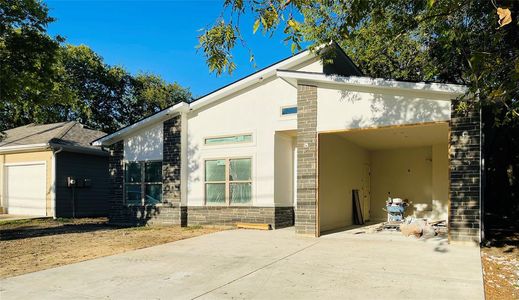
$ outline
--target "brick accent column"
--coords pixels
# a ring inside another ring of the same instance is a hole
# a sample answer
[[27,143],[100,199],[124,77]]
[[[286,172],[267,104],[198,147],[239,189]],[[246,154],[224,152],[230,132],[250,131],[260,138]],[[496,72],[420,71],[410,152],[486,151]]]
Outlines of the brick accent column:
[[467,112],[457,112],[456,108],[459,102],[457,101],[452,101],[451,123],[450,124],[451,129],[449,150],[450,172],[450,200],[449,223],[449,238],[451,241],[470,242],[480,242],[480,211],[481,207],[480,202],[481,160],[481,140],[480,131],[481,121],[479,108],[474,108]]
[[123,180],[124,172],[123,168],[124,148],[124,141],[120,141],[110,146],[109,161],[109,173],[111,186],[111,190],[109,196],[109,210],[110,222],[117,222],[121,215],[121,211],[123,208],[124,201],[123,188]]
[[317,125],[317,88],[314,86],[302,85],[298,85],[297,106],[298,106],[297,153],[297,206],[295,214],[295,223],[296,233],[308,235],[317,236],[317,217],[316,213],[317,199],[317,133],[316,129]]
[[181,221],[187,218],[181,214],[187,214],[187,211],[181,209],[181,130],[181,116],[177,116],[163,122],[163,128],[163,195],[163,203],[168,204],[170,217],[166,218],[174,224],[183,225],[186,223]]
[[163,202],[172,204],[172,206],[179,207],[181,199],[180,194],[180,175],[181,169],[180,165],[181,141],[181,120],[180,115],[164,122],[163,125],[163,196]]

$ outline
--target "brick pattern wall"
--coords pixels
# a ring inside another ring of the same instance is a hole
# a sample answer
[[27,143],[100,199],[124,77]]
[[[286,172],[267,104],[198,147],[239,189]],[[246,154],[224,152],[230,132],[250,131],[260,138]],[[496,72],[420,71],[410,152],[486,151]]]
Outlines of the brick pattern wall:
[[297,142],[297,207],[295,217],[295,221],[296,233],[315,236],[317,235],[317,218],[316,214],[317,196],[317,134],[316,130],[317,124],[317,88],[314,86],[298,85],[297,105],[298,107],[297,133],[298,131]]
[[181,198],[180,183],[181,166],[180,162],[181,158],[181,117],[177,116],[168,120],[163,123],[163,198],[163,202],[172,204],[175,207],[180,207]]
[[181,212],[186,210],[181,208],[180,180],[181,122],[180,115],[164,122],[163,129],[163,204],[155,206],[148,206],[136,205],[128,206],[124,203],[123,186],[123,177],[124,175],[122,167],[123,151],[123,142],[115,143],[110,160],[110,169],[113,174],[112,179],[114,190],[112,200],[114,204],[111,210],[110,219],[111,223],[123,225],[138,225],[151,224],[174,225],[182,225],[182,219]]
[[234,225],[238,222],[255,223],[266,223],[277,229],[293,225],[294,213],[293,207],[215,207],[208,206],[204,207],[187,207],[187,225]]
[[451,132],[449,149],[450,165],[450,201],[449,224],[449,237],[451,241],[470,242],[480,243],[480,170],[481,149],[480,140],[480,113],[479,109],[475,108],[467,112],[456,112],[457,101],[452,101],[451,125]]
[[123,168],[124,148],[124,141],[120,141],[110,146],[109,165],[110,186],[109,199],[109,212],[110,222],[115,223],[120,219],[123,206],[124,197],[123,192],[123,180],[124,172]]

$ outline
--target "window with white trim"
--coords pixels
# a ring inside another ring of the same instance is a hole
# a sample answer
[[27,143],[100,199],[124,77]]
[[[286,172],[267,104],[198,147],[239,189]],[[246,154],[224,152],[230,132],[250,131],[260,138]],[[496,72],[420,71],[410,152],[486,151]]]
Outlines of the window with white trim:
[[125,175],[125,180],[124,184],[125,188],[125,198],[126,204],[135,205],[154,205],[162,202],[162,161],[140,161],[136,162],[126,162],[124,171]]
[[215,137],[205,138],[204,140],[204,144],[207,145],[214,145],[227,144],[244,143],[248,143],[252,142],[252,134],[244,134],[242,135],[234,135]]
[[281,115],[283,116],[296,115],[298,110],[297,107],[298,106],[289,106],[287,107],[282,107],[281,110]]
[[229,206],[238,205],[250,205],[252,201],[252,158],[226,158],[224,159],[210,159],[205,161],[205,201],[206,205],[225,205]]

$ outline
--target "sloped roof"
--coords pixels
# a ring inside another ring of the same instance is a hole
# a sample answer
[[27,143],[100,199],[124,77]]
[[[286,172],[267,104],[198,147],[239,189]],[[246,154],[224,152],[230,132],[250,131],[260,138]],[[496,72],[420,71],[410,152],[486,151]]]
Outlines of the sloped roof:
[[90,145],[91,142],[105,135],[104,132],[88,129],[81,124],[75,121],[70,121],[68,122],[64,122],[48,124],[30,124],[5,131],[5,137],[0,143],[0,148],[7,147],[42,144],[57,145],[99,149]]

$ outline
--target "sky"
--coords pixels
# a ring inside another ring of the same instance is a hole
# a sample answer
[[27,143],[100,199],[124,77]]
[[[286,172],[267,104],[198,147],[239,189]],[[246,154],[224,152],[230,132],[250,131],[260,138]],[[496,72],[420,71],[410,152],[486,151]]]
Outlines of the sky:
[[57,20],[49,25],[48,32],[52,35],[60,35],[66,38],[66,43],[76,45],[85,44],[105,59],[105,63],[124,67],[133,74],[140,72],[146,72],[159,75],[169,82],[176,82],[190,89],[195,98],[210,92],[224,85],[291,55],[290,45],[285,45],[282,41],[282,36],[278,34],[271,38],[265,37],[259,30],[254,36],[252,32],[253,18],[247,15],[241,18],[241,30],[247,41],[247,45],[252,49],[256,60],[256,69],[249,61],[248,50],[238,46],[234,53],[237,68],[232,75],[225,74],[218,77],[214,74],[210,74],[204,58],[201,52],[197,53],[196,47],[198,40],[199,30],[213,23],[222,12],[222,1],[213,0],[181,1],[177,0],[161,1],[142,1],[128,0],[110,1],[46,0],[50,15]]

